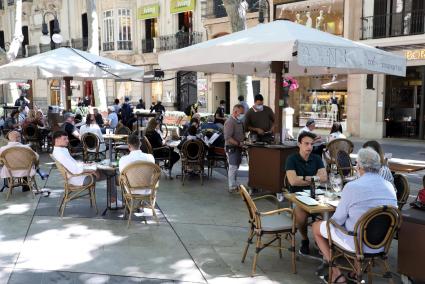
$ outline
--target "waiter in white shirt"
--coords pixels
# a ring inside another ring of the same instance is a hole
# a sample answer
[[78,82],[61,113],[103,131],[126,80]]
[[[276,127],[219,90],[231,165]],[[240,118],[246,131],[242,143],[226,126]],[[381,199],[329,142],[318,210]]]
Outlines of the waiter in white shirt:
[[130,153],[129,154],[122,157],[119,161],[119,171],[122,172],[125,167],[137,161],[145,161],[153,163],[155,163],[155,159],[154,159],[153,155],[144,153],[140,150],[140,141],[137,135],[132,134],[128,136],[127,141]]

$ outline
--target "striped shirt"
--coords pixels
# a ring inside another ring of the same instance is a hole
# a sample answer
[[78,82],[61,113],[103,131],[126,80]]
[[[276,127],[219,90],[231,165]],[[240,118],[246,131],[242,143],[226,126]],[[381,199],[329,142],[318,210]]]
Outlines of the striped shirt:
[[381,169],[379,171],[379,175],[394,185],[394,178],[391,172],[391,171],[388,166],[384,165],[382,165]]

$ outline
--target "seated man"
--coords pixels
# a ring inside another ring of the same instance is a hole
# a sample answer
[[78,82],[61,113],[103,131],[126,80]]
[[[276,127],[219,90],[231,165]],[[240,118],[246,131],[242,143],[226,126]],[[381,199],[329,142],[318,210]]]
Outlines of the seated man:
[[59,131],[54,132],[53,137],[54,145],[53,154],[52,152],[53,157],[65,167],[70,173],[75,174],[80,174],[84,173],[85,175],[70,178],[69,181],[70,184],[78,186],[90,184],[91,180],[90,175],[92,175],[97,181],[102,179],[100,173],[96,171],[92,170],[85,170],[83,164],[83,163],[77,161],[71,156],[67,147],[69,143],[68,134],[64,131],[59,130]]
[[[8,135],[8,139],[9,141],[7,145],[2,147],[0,147],[0,155],[7,149],[14,147],[20,147],[30,149],[32,150],[30,146],[28,145],[23,145],[21,142],[21,134],[17,131],[11,131]],[[2,178],[6,178],[11,176],[11,174],[5,166],[3,166],[0,174]],[[35,166],[38,165],[39,156],[36,152],[32,151],[34,152],[36,156],[36,160],[35,165],[31,170],[30,175],[31,176],[35,175],[36,170]],[[13,172],[13,176],[18,177],[27,175],[27,172],[24,170],[18,170],[20,171]],[[24,185],[22,188],[22,192],[28,191],[30,190],[28,186]]]
[[122,172],[124,168],[133,162],[140,161],[145,161],[153,163],[155,163],[155,159],[154,159],[153,155],[144,153],[140,150],[140,141],[137,135],[132,134],[128,136],[127,141],[130,153],[120,158],[119,163],[119,171]]
[[[321,157],[312,153],[314,137],[314,134],[307,132],[302,132],[298,137],[299,153],[295,153],[289,156],[286,162],[286,175],[290,185],[290,192],[296,192],[311,188],[312,180],[317,179],[322,183],[327,181],[327,174]],[[296,225],[300,233],[302,238],[300,250],[300,253],[305,254],[309,254],[309,242],[307,232],[307,221],[309,216],[307,212],[298,207],[294,208],[296,219]]]
[[[349,182],[344,187],[340,201],[332,219],[349,231],[353,231],[356,223],[362,215],[370,209],[383,205],[397,207],[397,198],[392,184],[382,178],[379,174],[381,164],[379,155],[372,148],[359,149],[357,160],[357,168],[360,175],[359,179]],[[330,257],[330,250],[327,238],[327,234],[326,221],[318,221],[313,224],[313,234],[319,248],[323,254],[324,259],[328,261]],[[347,235],[331,226],[330,230],[333,241],[350,250],[355,251],[355,248],[353,236]],[[333,270],[333,275],[331,283],[345,283],[346,281],[340,270],[336,266]],[[376,253],[381,252],[365,246],[363,248],[365,253]]]
[[313,118],[309,118],[306,123],[305,127],[302,128],[298,134],[299,135],[304,132],[309,132],[313,134],[315,138],[314,137],[313,146],[313,150],[312,152],[317,155],[322,156],[323,150],[324,150],[326,146],[321,136],[314,133],[314,131],[316,128],[315,121]]
[[75,138],[79,140],[82,139],[78,130],[75,126],[74,114],[68,112],[64,114],[64,122],[61,128],[67,135],[68,137],[68,141],[69,141]]

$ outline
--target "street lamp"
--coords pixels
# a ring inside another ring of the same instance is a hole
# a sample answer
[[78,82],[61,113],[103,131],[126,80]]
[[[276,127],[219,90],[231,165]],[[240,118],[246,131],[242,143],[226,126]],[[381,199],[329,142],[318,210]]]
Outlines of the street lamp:
[[[48,11],[43,14],[42,31],[42,35],[40,38],[40,43],[45,45],[49,44],[52,40],[54,43],[59,44],[63,41],[63,38],[61,34],[60,36],[60,29],[56,11],[54,12]],[[49,14],[54,16],[53,25],[53,34],[50,38],[48,27],[45,19],[47,14],[48,16]]]

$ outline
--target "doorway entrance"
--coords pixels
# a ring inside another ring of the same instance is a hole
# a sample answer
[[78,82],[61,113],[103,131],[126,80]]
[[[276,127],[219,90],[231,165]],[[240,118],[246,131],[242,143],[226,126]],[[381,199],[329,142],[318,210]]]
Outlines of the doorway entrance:
[[185,72],[181,71],[177,73],[177,109],[180,111],[184,111],[190,105],[198,101],[197,94],[197,72]]
[[230,113],[230,84],[229,80],[224,82],[213,82],[213,94],[214,98],[213,111],[214,111],[219,107],[220,103],[221,100],[225,100],[225,112],[226,114]]

